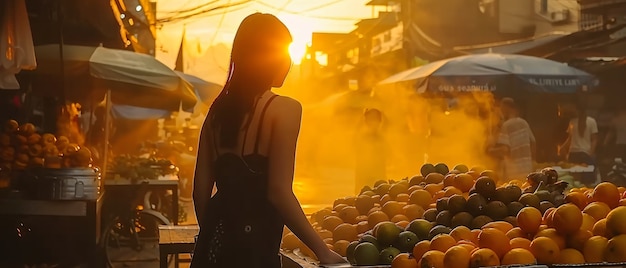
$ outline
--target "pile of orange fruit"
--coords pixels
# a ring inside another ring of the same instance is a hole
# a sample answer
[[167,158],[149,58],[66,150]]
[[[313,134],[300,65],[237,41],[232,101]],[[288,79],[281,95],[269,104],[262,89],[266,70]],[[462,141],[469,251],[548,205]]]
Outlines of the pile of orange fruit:
[[[511,181],[505,184],[499,183],[491,171],[476,168],[468,169],[461,165],[451,170],[437,165],[439,170],[426,170],[428,174],[398,181],[378,181],[373,188],[365,187],[359,196],[348,197],[337,199],[332,206],[312,214],[310,218],[311,224],[329,248],[346,257],[354,265],[390,265],[394,268],[435,267],[477,267],[503,265],[548,264],[568,264],[614,262],[626,262],[626,189],[607,182],[601,183],[594,188],[575,188],[564,194],[564,203],[552,207],[526,203],[511,216],[483,223],[479,226],[444,226],[424,215],[426,211],[436,210],[438,201],[455,196],[462,196],[467,200],[478,178],[491,177],[498,185],[498,189],[514,185],[522,189],[528,187],[528,181]],[[315,258],[314,254],[288,230],[284,233],[282,247],[285,251],[298,249],[308,257]]]

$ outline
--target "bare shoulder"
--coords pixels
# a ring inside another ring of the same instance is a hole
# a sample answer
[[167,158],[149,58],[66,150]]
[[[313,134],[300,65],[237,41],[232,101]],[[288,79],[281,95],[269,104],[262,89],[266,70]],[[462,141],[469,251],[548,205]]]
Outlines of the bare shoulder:
[[302,112],[302,106],[300,102],[292,98],[286,96],[282,96],[278,95],[273,102],[272,109],[275,113],[274,114],[281,117],[286,116],[290,117],[294,116],[300,116]]

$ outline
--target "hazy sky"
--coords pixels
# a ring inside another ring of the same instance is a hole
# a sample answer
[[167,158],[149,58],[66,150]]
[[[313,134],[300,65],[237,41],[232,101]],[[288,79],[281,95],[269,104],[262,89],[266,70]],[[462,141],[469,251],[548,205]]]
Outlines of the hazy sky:
[[[222,42],[230,46],[238,25],[244,17],[253,12],[262,12],[275,14],[284,22],[291,31],[295,41],[292,46],[292,54],[296,57],[303,55],[306,44],[311,42],[311,32],[348,32],[354,29],[354,25],[359,19],[372,17],[374,13],[371,7],[364,5],[370,0],[256,0],[245,5],[212,12],[180,21],[164,23],[157,30],[157,58],[173,68],[184,27],[186,31],[186,50],[188,58],[201,57],[211,47]],[[205,4],[207,8],[240,2],[242,0],[157,0],[157,7],[158,18],[170,17],[175,12],[196,7]],[[189,73],[207,73],[206,65],[221,64],[222,54],[208,58],[219,62],[210,63],[203,60],[200,66],[190,66]],[[217,53],[224,54],[223,50]],[[224,69],[222,65],[219,69]]]

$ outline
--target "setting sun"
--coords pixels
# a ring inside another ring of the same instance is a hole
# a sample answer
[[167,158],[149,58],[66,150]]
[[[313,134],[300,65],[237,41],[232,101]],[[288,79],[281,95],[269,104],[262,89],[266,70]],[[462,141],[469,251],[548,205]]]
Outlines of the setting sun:
[[307,44],[305,43],[297,43],[293,42],[289,47],[289,52],[291,57],[294,64],[300,64],[301,60],[303,59],[306,53],[307,48]]

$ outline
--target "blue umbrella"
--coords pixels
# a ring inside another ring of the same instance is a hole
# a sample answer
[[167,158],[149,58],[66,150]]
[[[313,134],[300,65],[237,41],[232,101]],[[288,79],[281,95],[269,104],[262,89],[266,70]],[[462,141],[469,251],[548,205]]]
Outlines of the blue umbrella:
[[206,81],[196,76],[188,74],[178,71],[173,71],[187,81],[192,84],[195,93],[198,100],[208,105],[212,103],[222,90],[223,86],[218,84]]
[[597,85],[597,81],[594,76],[565,64],[541,58],[529,56],[488,53],[484,54],[463,56],[434,62],[398,73],[383,80],[378,84],[388,84],[409,81],[416,81],[415,87],[419,93],[432,92],[467,92],[486,91],[507,95],[513,93],[532,92],[555,93],[574,93]]
[[[166,110],[146,108],[128,105],[114,104],[112,106],[112,113],[115,118],[122,118],[136,120],[144,120],[166,118],[170,116],[171,112]],[[218,84],[206,81],[196,76],[183,73],[184,72],[174,71],[174,72],[192,85],[197,99],[201,102],[210,105],[220,93],[222,86]],[[185,109],[186,112],[190,112],[193,110],[193,106],[191,109]]]

